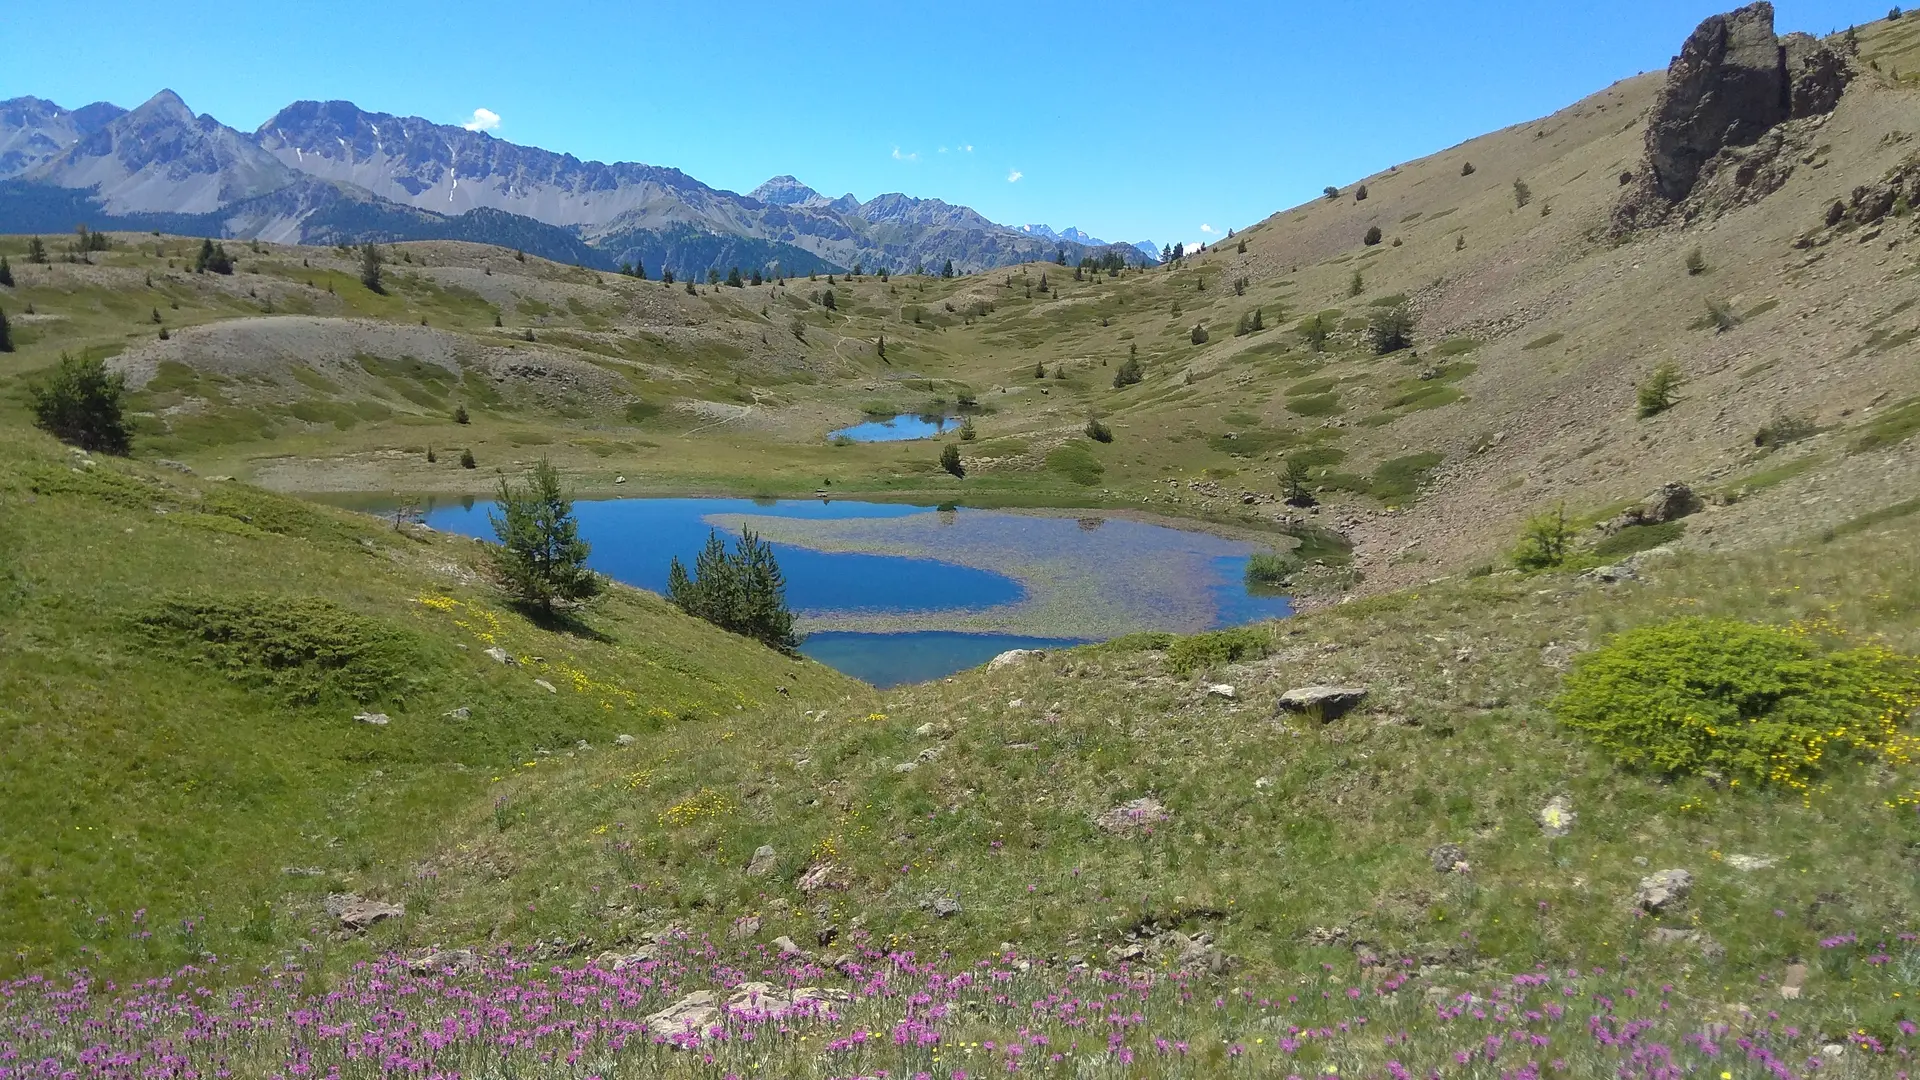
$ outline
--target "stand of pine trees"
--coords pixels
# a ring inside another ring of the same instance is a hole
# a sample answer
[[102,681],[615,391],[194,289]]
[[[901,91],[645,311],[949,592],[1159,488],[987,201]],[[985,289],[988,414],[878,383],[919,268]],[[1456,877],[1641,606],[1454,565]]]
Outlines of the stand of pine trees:
[[683,611],[736,634],[757,640],[784,653],[794,654],[802,639],[793,629],[794,615],[786,603],[784,578],[769,544],[744,527],[733,553],[717,532],[710,532],[708,543],[696,558],[692,576],[676,556],[669,568],[668,599]]

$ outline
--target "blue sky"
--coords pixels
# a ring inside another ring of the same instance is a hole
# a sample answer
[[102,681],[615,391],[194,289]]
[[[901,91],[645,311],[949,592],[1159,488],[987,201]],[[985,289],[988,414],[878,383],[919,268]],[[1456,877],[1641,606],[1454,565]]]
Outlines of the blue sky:
[[[788,172],[830,196],[898,191],[970,205],[998,222],[1077,226],[1107,240],[1198,241],[1311,198],[1322,189],[1564,106],[1621,78],[1664,65],[1697,21],[1737,0],[1578,0],[1561,4],[1410,0],[1232,3],[1197,0],[1046,2],[763,4],[468,0],[464,3],[72,1],[64,5],[0,4],[0,99],[31,93],[72,107],[103,98],[129,107],[170,86],[196,110],[250,131],[292,100],[346,98],[365,108],[459,124],[486,109],[498,137],[598,160],[633,160],[679,168],[713,186],[747,192],[770,176]],[[1887,0],[1778,0],[1778,28],[1823,32],[1884,16]]]

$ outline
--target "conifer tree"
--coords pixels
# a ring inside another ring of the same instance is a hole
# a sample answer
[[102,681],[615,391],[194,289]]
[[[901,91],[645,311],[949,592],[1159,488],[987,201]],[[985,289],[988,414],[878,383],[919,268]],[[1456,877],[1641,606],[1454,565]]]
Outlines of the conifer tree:
[[13,288],[15,283],[9,263],[4,255],[0,255],[0,287]]
[[503,478],[497,494],[498,513],[489,512],[489,518],[501,546],[491,551],[494,568],[504,588],[519,601],[536,606],[545,614],[551,614],[555,603],[585,600],[599,593],[601,579],[585,565],[591,546],[579,537],[570,499],[564,494],[557,471],[547,459],[539,461],[524,486]]
[[377,294],[384,294],[385,290],[382,281],[382,269],[383,257],[377,245],[368,242],[362,249],[360,278],[361,282],[368,290]]

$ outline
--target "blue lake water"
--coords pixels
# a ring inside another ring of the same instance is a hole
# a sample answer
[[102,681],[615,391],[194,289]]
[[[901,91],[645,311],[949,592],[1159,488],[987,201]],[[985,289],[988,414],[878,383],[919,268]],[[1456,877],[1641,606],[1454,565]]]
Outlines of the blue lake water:
[[[663,593],[672,557],[690,566],[712,529],[734,536],[744,524],[770,541],[788,581],[788,599],[808,637],[801,651],[821,662],[882,687],[939,678],[983,663],[1006,649],[1064,647],[1142,630],[1191,632],[1287,616],[1291,610],[1286,597],[1250,594],[1242,579],[1252,544],[1129,520],[844,501],[644,498],[575,502],[582,535],[592,544],[591,567],[625,583]],[[487,500],[427,501],[424,520],[435,529],[493,539]]]
[[835,431],[830,434],[829,439],[844,438],[863,443],[917,440],[934,437],[958,425],[957,418],[908,414],[899,414],[890,419],[870,421]]

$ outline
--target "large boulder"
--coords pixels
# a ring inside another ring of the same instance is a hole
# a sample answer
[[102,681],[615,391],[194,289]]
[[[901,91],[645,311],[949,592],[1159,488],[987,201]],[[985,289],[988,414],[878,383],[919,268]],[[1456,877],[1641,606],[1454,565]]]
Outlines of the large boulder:
[[1687,517],[1701,509],[1702,502],[1686,483],[1675,481],[1664,484],[1646,497],[1642,502],[1602,524],[1601,530],[1609,535],[1630,527],[1662,524]]
[[1661,193],[1675,203],[1689,195],[1705,164],[1724,147],[1751,144],[1789,116],[1790,103],[1783,51],[1774,31],[1774,6],[1764,0],[1729,13],[1710,16],[1697,27],[1668,67],[1668,81],[1654,105],[1646,138],[1648,163]]
[[1772,4],[1759,2],[1703,20],[1668,67],[1667,80],[1649,113],[1644,167],[1631,173],[1635,181],[1614,212],[1612,231],[1616,238],[1669,221],[1677,211],[1686,221],[1756,202],[1785,185],[1813,125],[1789,125],[1787,121],[1824,117],[1834,109],[1853,72],[1847,55],[1807,35],[1775,36]]

